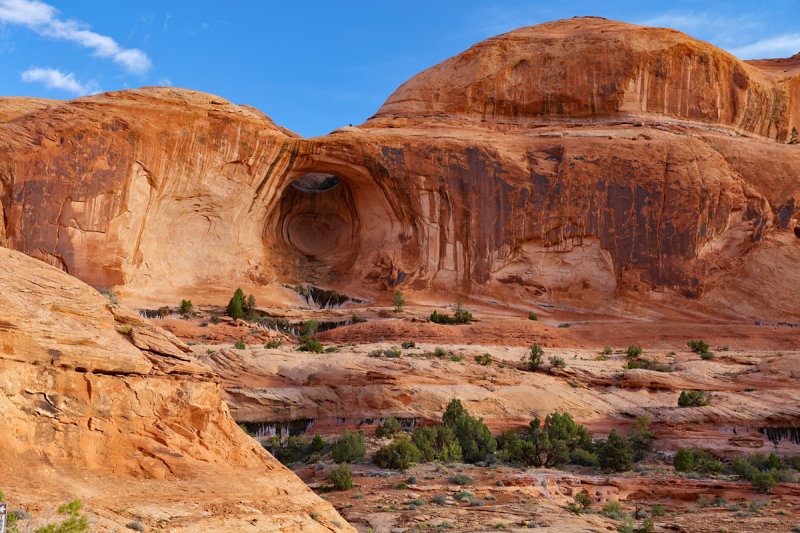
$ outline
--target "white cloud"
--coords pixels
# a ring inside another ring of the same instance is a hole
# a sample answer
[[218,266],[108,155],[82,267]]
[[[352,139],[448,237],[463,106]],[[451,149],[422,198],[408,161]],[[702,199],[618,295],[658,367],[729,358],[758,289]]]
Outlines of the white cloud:
[[172,80],[168,78],[162,78],[158,80],[158,86],[166,86],[164,87],[172,86]]
[[800,52],[800,33],[794,33],[763,39],[751,44],[735,48],[730,49],[729,52],[742,59],[760,59],[765,58],[788,57]]
[[45,87],[64,90],[79,95],[84,95],[94,93],[98,91],[96,83],[92,81],[85,84],[76,80],[73,73],[63,73],[57,69],[32,67],[21,74],[22,81],[30,83],[33,82],[43,83]]
[[0,0],[0,22],[25,26],[43,36],[71,41],[91,50],[99,57],[110,58],[131,73],[144,74],[151,66],[151,60],[142,50],[122,48],[113,38],[91,31],[87,25],[75,20],[65,20],[58,17],[58,11],[53,7],[37,0]]

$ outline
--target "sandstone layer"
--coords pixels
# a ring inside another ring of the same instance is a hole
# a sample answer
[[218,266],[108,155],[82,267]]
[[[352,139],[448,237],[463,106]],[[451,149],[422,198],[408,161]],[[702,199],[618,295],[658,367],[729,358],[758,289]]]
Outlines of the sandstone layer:
[[[486,41],[408,81],[363,127],[345,127],[321,138],[303,139],[275,125],[259,111],[206,94],[179,89],[145,88],[40,105],[21,115],[19,102],[0,128],[0,236],[9,246],[43,260],[97,287],[116,287],[121,296],[160,304],[185,298],[222,304],[239,284],[265,301],[302,303],[280,283],[312,283],[362,297],[381,299],[398,287],[424,302],[452,300],[455,295],[525,307],[539,302],[623,314],[654,305],[737,319],[797,321],[800,284],[791,273],[800,259],[800,147],[784,143],[792,127],[800,126],[796,62],[746,62],[680,33],[584,17],[525,28]],[[343,181],[327,192],[293,188],[293,181],[310,173],[334,174]]]
[[7,248],[0,248],[0,412],[3,423],[0,433],[0,485],[11,504],[48,516],[59,503],[80,496],[88,508],[95,531],[119,531],[130,518],[118,509],[139,509],[146,524],[163,518],[173,531],[313,531],[348,530],[348,526],[328,504],[322,501],[240,429],[232,419],[208,367],[198,362],[180,340],[122,308],[112,307],[106,299],[84,283],[48,265]]

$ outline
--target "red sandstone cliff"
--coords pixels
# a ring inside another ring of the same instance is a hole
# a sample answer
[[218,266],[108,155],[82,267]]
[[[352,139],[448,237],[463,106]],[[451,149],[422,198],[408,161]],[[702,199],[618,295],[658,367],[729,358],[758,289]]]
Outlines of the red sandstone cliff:
[[[31,112],[9,111],[0,127],[0,234],[9,245],[57,266],[96,286],[117,286],[120,293],[164,301],[184,297],[219,300],[238,284],[266,297],[285,298],[277,282],[311,282],[363,296],[379,297],[395,286],[418,292],[419,297],[451,300],[455,293],[526,307],[544,301],[618,312],[630,303],[664,303],[721,315],[776,320],[797,320],[800,283],[790,274],[800,258],[800,148],[775,142],[800,123],[799,75],[793,63],[777,67],[776,60],[748,63],[680,33],[585,17],[525,28],[485,41],[405,83],[365,125],[306,140],[274,125],[264,114],[206,94],[176,89],[150,88],[99,95],[62,103],[30,104]],[[293,180],[311,171],[337,174],[344,182],[325,194],[291,188]]]

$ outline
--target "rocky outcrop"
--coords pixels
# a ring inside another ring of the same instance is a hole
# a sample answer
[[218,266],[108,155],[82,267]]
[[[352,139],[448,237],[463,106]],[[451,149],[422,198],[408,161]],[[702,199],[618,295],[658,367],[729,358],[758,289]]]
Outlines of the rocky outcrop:
[[[211,95],[178,89],[152,88],[103,94],[35,109],[0,126],[1,235],[10,246],[52,264],[99,288],[115,286],[122,296],[161,304],[185,298],[222,304],[240,284],[263,301],[297,301],[297,294],[282,289],[280,283],[308,283],[378,300],[399,286],[422,301],[452,300],[456,294],[523,307],[545,302],[619,313],[630,305],[658,303],[728,317],[795,322],[800,285],[786,274],[800,259],[800,148],[774,142],[800,123],[800,72],[788,64],[779,69],[775,60],[748,63],[675,31],[642,27],[585,17],[525,28],[490,39],[408,81],[364,126],[343,128],[323,137],[303,139],[273,124],[264,114]],[[295,179],[319,173],[337,175],[342,181],[327,192],[292,186]]]
[[[4,429],[0,433],[0,475],[6,498],[32,506],[51,505],[81,495],[99,526],[93,530],[119,530],[126,521],[118,515],[114,526],[114,511],[132,504],[174,511],[188,500],[175,493],[175,487],[190,480],[197,488],[190,500],[220,506],[231,497],[242,498],[241,488],[249,487],[249,499],[237,500],[251,507],[233,512],[195,509],[177,522],[184,531],[247,531],[249,519],[279,531],[328,531],[335,521],[347,529],[332,507],[315,496],[302,482],[265,452],[235,424],[207,367],[185,353],[188,347],[169,334],[122,310],[112,308],[106,299],[87,285],[52,267],[11,250],[0,248],[0,405]],[[238,490],[230,485],[238,476]]]
[[391,117],[463,119],[498,125],[517,126],[521,123],[533,124],[542,119],[570,119],[591,117],[597,120],[655,114],[734,127],[739,130],[779,139],[786,139],[792,126],[800,122],[800,72],[774,79],[768,74],[711,45],[671,29],[642,27],[594,17],[581,17],[522,28],[486,40],[416,76],[401,86],[375,115],[375,119]]

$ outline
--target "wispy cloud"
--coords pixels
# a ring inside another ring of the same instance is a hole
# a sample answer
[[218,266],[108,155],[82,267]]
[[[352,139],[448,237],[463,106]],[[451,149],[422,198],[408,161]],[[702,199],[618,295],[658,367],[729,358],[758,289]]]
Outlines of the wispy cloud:
[[33,67],[22,73],[21,77],[22,81],[30,83],[35,82],[42,83],[46,88],[60,89],[78,95],[84,95],[98,92],[98,88],[95,82],[82,83],[76,80],[73,73],[64,73],[57,69]]
[[70,41],[93,51],[95,55],[105,58],[109,58],[129,72],[136,74],[143,74],[147,72],[152,64],[147,54],[138,49],[127,49],[120,46],[113,38],[91,31],[88,25],[76,20],[60,18],[58,11],[51,5],[35,0],[0,0],[0,22],[25,26],[43,36]]
[[788,57],[800,52],[800,33],[794,33],[763,39],[751,44],[728,50],[733,54],[742,59],[756,59],[765,58]]

